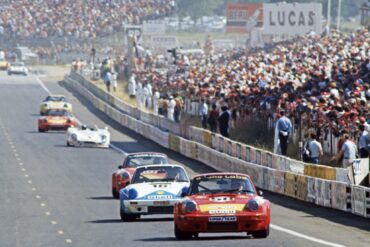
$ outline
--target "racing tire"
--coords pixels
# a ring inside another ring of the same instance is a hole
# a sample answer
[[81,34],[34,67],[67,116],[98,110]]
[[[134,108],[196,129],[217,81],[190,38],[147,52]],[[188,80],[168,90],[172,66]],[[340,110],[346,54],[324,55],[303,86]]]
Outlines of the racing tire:
[[112,189],[112,194],[113,198],[118,199],[119,197],[119,192],[117,192],[117,190],[113,188]]
[[71,145],[67,140],[66,145],[67,147],[71,147]]
[[128,214],[124,213],[121,209],[120,214],[121,220],[125,222],[131,222],[136,220],[137,219],[137,215]]
[[192,239],[193,235],[197,237],[198,235],[197,233],[187,232],[183,231],[178,228],[176,224],[175,223],[174,230],[175,238],[178,240],[188,240]]
[[252,236],[257,239],[266,238],[269,236],[269,228],[270,228],[268,225],[267,229],[263,230],[256,231],[252,232],[251,233]]
[[38,128],[38,132],[45,132],[45,129]]

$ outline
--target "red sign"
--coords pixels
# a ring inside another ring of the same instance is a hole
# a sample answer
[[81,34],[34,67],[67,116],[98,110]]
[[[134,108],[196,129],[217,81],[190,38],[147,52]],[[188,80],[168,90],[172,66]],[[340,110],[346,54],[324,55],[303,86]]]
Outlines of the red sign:
[[250,30],[251,27],[260,26],[262,25],[263,18],[262,11],[262,4],[227,4],[226,17],[227,21],[226,28],[226,32],[231,33],[245,33]]

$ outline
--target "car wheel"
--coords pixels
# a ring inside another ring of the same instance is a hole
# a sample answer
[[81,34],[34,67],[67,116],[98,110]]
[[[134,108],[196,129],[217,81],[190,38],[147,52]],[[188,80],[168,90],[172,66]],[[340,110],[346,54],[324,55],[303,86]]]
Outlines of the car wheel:
[[41,132],[45,132],[45,129],[39,128],[38,127],[38,131]]
[[175,223],[174,232],[175,236],[177,240],[187,240],[191,239],[193,235],[197,235],[197,233],[186,232],[179,229]]
[[112,192],[113,198],[118,199],[119,198],[119,194],[115,188],[112,188]]
[[137,215],[128,214],[124,213],[121,209],[120,214],[121,220],[125,222],[129,222],[134,221],[137,217]]
[[67,141],[66,144],[67,147],[71,147],[71,143],[70,145],[69,141]]
[[268,228],[264,230],[262,230],[251,232],[251,235],[255,238],[267,238],[269,235],[269,225]]

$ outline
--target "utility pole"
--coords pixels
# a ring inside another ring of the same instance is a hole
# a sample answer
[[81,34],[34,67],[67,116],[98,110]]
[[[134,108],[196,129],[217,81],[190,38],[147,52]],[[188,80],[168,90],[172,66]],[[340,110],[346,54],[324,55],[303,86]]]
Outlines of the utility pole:
[[337,29],[338,33],[340,29],[340,25],[341,11],[341,4],[342,0],[338,0],[338,7],[337,22]]
[[331,34],[330,33],[330,29],[331,17],[331,0],[328,0],[327,15],[327,35]]

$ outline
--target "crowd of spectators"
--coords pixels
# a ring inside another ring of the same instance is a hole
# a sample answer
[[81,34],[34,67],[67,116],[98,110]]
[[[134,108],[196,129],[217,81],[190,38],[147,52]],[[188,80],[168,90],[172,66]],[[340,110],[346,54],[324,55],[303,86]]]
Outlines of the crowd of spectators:
[[209,106],[216,105],[218,110],[223,106],[227,106],[234,122],[254,116],[277,119],[280,111],[284,110],[296,125],[301,121],[307,131],[315,131],[318,139],[325,138],[329,132],[338,137],[344,131],[353,135],[359,133],[359,124],[368,126],[370,118],[369,106],[370,98],[370,69],[369,32],[365,29],[360,29],[348,35],[336,33],[324,37],[309,35],[280,43],[267,50],[247,50],[243,49],[221,52],[216,52],[212,55],[182,56],[176,59],[173,66],[172,61],[167,61],[169,69],[164,72],[162,68],[156,70],[156,65],[161,63],[157,57],[149,56],[137,59],[136,66],[136,80],[145,83],[151,83],[154,89],[160,91],[163,99],[174,93],[188,99],[198,101],[205,100]]
[[28,39],[32,40],[65,37],[72,37],[76,39],[93,38],[112,33],[123,28],[124,24],[141,24],[144,20],[162,18],[170,14],[174,11],[175,4],[173,0],[75,0],[71,1],[63,0],[2,0],[0,8],[0,38],[7,39]]

